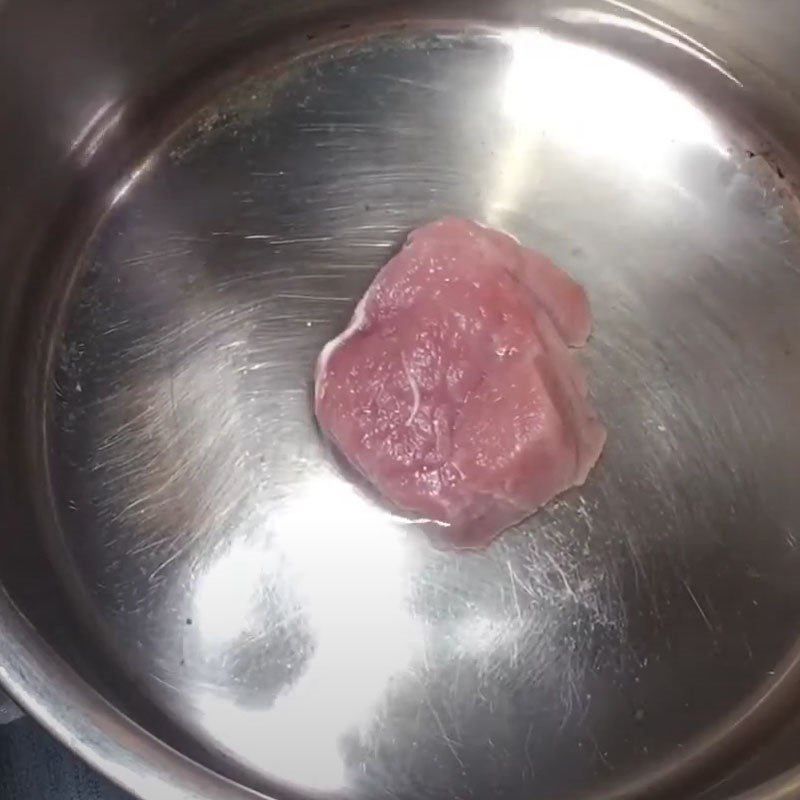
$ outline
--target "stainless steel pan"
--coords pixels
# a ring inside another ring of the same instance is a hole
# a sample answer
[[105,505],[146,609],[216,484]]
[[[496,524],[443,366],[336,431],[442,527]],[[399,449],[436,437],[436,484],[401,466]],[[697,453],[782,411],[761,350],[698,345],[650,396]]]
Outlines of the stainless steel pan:
[[[224,0],[0,1],[0,586],[0,683],[74,751],[136,795],[154,800],[305,797],[775,800],[800,796],[800,489],[800,243],[794,182],[800,145],[800,7],[794,0],[388,2]],[[314,357],[410,227],[447,212],[466,215],[508,230],[570,270],[590,291],[597,326],[586,356],[610,442],[591,480],[481,552],[444,552],[353,490],[324,452],[313,423],[309,394]]]

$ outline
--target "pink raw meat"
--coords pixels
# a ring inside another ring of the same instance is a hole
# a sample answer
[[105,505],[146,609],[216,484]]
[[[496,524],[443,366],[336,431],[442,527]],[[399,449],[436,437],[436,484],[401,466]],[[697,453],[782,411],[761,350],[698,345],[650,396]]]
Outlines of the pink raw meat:
[[582,484],[601,453],[606,434],[588,400],[584,373],[567,348],[585,344],[592,323],[585,290],[545,257],[516,243],[511,237],[467,220],[445,219],[414,230],[402,251],[383,267],[360,302],[347,329],[325,346],[316,367],[315,411],[321,427],[353,465],[396,507],[442,525],[448,540],[460,546],[481,546],[571,486]]

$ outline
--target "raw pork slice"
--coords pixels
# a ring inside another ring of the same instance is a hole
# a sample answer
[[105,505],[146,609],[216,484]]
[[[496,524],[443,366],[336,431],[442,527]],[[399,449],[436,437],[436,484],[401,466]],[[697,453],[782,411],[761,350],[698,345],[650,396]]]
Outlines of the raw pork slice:
[[606,432],[588,400],[585,376],[568,348],[582,346],[590,333],[591,317],[585,290],[545,258],[506,235],[462,219],[445,219],[414,230],[403,249],[383,267],[360,302],[347,329],[323,348],[316,367],[315,408],[320,427],[354,466],[397,508],[442,525],[448,540],[463,547],[486,544],[503,529],[518,522],[567,488],[583,483],[602,450]]

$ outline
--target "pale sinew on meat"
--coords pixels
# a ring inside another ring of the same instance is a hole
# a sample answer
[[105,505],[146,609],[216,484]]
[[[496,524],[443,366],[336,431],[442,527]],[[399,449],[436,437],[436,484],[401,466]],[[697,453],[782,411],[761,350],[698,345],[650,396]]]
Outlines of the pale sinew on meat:
[[408,513],[447,524],[447,539],[462,545],[482,545],[571,486],[582,484],[601,453],[606,433],[589,402],[584,374],[568,348],[584,345],[591,328],[590,308],[583,288],[543,256],[518,244],[509,236],[463,219],[444,219],[419,228],[410,235],[404,248],[382,268],[358,305],[347,329],[323,348],[316,367],[315,409],[320,426],[346,457],[390,502]]

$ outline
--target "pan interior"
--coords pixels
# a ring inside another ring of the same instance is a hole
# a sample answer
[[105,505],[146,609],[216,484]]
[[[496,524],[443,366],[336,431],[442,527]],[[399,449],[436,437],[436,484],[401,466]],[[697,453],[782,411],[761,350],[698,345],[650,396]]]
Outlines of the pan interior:
[[[793,653],[800,624],[800,501],[794,468],[800,459],[800,261],[787,184],[749,141],[734,107],[712,98],[737,96],[737,77],[705,50],[652,42],[653,60],[576,35],[564,19],[552,28],[411,27],[310,46],[307,54],[233,82],[155,151],[117,195],[84,248],[56,351],[47,445],[63,577],[98,641],[143,693],[208,754],[208,764],[250,785],[351,798],[501,798],[646,797],[715,776],[763,735],[795,696]],[[583,357],[610,440],[585,488],[573,490],[482,552],[448,552],[372,502],[342,477],[315,429],[310,399],[313,364],[321,346],[344,327],[359,296],[413,226],[445,214],[465,215],[506,230],[553,258],[588,288],[596,329]],[[650,41],[642,28],[625,32],[632,44]]]

